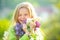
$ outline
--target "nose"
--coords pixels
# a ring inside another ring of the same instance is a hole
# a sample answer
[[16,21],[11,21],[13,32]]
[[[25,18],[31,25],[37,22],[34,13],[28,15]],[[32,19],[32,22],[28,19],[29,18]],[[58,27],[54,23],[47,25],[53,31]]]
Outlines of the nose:
[[23,14],[21,18],[22,18],[23,21],[25,18]]

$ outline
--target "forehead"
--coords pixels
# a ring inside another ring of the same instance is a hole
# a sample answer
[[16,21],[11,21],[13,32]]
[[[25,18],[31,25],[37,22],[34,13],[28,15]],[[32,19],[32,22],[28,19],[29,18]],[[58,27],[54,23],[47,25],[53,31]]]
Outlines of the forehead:
[[28,13],[29,12],[28,8],[23,8],[25,7],[19,9],[19,13]]

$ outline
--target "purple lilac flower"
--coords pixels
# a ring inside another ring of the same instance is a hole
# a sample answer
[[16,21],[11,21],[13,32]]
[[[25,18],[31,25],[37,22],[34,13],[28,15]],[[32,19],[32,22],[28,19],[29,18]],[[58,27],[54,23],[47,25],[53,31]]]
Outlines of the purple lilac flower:
[[22,24],[18,23],[17,22],[14,29],[16,34],[16,35],[20,36],[20,37],[24,35],[25,33],[22,28],[24,26]]

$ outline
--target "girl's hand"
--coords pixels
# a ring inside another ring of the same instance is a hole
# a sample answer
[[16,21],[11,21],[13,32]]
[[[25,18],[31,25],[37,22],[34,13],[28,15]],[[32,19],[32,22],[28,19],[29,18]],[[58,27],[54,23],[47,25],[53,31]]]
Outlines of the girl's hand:
[[30,28],[35,28],[36,25],[35,22],[31,21],[33,22],[30,22]]
[[25,32],[25,34],[29,35],[29,32],[28,32],[26,24],[23,24],[23,29]]
[[40,25],[40,19],[36,18],[37,19],[28,19],[27,23],[28,22],[27,24],[30,26],[30,30],[35,29],[37,26],[39,29]]

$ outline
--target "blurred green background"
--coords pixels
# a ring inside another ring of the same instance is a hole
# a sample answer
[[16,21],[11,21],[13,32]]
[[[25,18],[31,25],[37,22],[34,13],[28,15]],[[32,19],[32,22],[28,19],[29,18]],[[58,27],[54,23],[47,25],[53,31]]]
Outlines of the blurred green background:
[[13,13],[14,10],[17,5],[18,4],[22,2],[26,2],[26,1],[31,3],[34,7],[37,14],[37,16],[41,18],[41,25],[40,29],[41,29],[44,35],[43,34],[44,40],[60,40],[60,0],[0,0],[0,40],[4,40],[1,38],[3,38],[4,32],[5,31],[8,29],[11,23],[11,21]]

